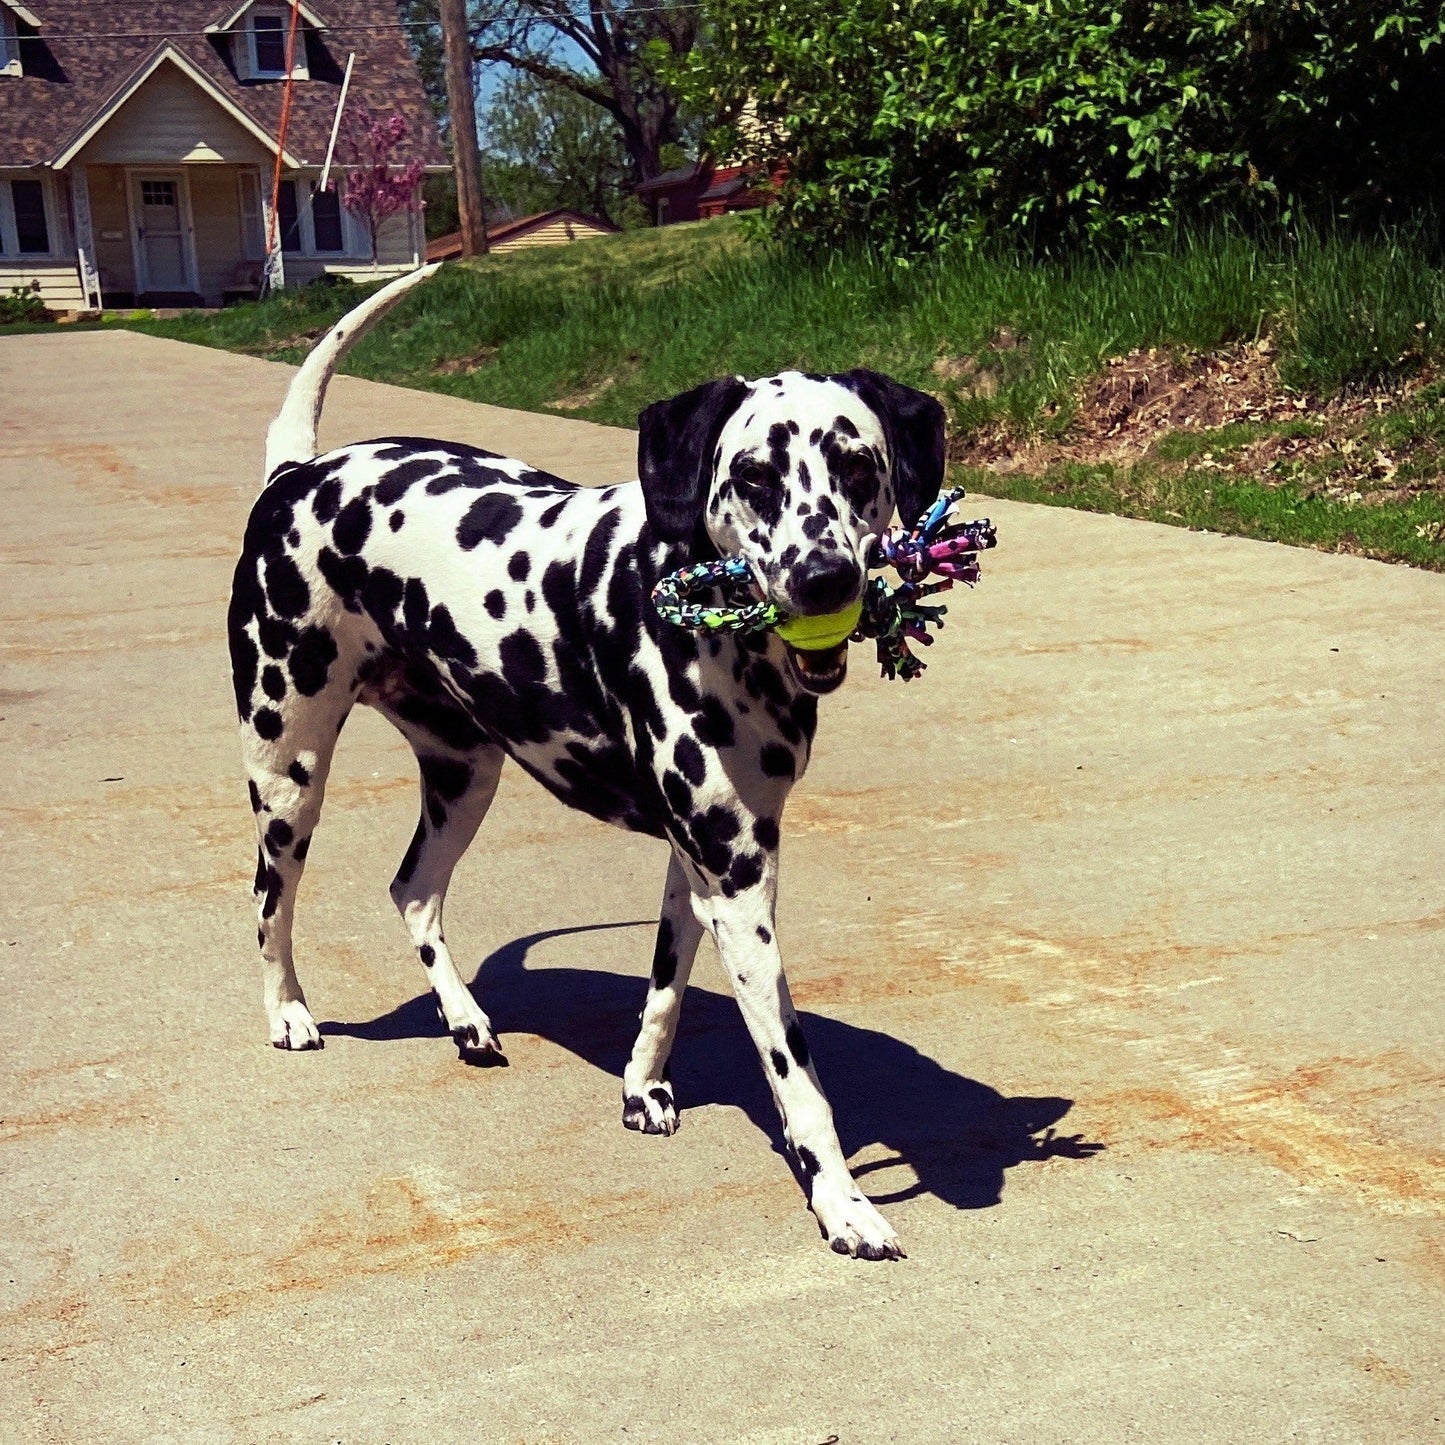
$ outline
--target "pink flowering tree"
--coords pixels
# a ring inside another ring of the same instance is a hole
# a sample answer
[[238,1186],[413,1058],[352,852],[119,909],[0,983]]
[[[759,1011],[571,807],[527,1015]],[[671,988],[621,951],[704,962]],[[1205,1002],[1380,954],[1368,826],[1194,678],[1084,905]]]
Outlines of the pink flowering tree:
[[423,174],[423,162],[419,159],[394,168],[391,157],[409,131],[404,117],[395,113],[386,119],[373,116],[365,107],[350,108],[343,127],[342,142],[347,160],[343,205],[365,224],[370,238],[373,267],[378,263],[378,237],[383,224],[394,215],[419,209],[418,187]]

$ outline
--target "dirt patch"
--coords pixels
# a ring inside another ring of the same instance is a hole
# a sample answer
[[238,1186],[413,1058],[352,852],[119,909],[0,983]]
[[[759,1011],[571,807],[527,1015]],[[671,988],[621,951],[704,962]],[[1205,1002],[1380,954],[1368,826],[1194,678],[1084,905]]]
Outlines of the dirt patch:
[[[1368,437],[1368,423],[1414,396],[1436,377],[1427,369],[1387,392],[1357,393],[1326,400],[1286,390],[1279,378],[1273,349],[1268,339],[1201,356],[1154,348],[1114,358],[1082,388],[1074,414],[1060,436],[1024,439],[1002,422],[953,439],[950,460],[991,471],[1037,473],[1066,463],[1132,465],[1147,460],[1161,465],[1238,474],[1266,484],[1306,480],[1306,491],[1354,501],[1402,500],[1415,492],[1441,488],[1439,472],[1401,482],[1400,471],[1422,448],[1419,442],[1387,448]],[[1160,452],[1160,444],[1183,433],[1209,433],[1232,427],[1259,428],[1259,434],[1221,438],[1218,450]]]
[[471,353],[437,362],[434,369],[438,375],[472,375],[493,364],[498,354],[498,348],[493,346],[484,346]]

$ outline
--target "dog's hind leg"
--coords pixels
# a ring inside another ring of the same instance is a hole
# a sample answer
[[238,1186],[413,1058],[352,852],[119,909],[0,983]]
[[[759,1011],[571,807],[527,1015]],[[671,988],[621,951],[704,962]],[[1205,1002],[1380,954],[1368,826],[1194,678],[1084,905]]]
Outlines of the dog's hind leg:
[[272,1045],[285,1050],[321,1049],[324,1045],[293,967],[292,932],[295,901],[311,838],[320,816],[326,782],[338,733],[351,707],[351,690],[332,686],[298,706],[286,707],[279,666],[265,669],[276,676],[268,696],[283,693],[276,708],[259,708],[242,726],[243,757],[259,839],[258,862],[254,886],[258,909],[258,943],[262,954],[264,999]]
[[443,905],[451,876],[493,801],[505,755],[500,748],[487,745],[463,754],[428,746],[428,737],[399,722],[417,754],[421,772],[422,808],[415,835],[389,889],[428,975],[446,1025],[464,1063],[485,1065],[506,1063],[491,1024],[456,969],[443,934]]
[[638,1037],[623,1077],[623,1122],[626,1128],[654,1134],[673,1134],[679,1126],[667,1064],[674,1040],[682,999],[703,931],[693,911],[692,890],[680,862],[673,856],[669,862],[648,993]]

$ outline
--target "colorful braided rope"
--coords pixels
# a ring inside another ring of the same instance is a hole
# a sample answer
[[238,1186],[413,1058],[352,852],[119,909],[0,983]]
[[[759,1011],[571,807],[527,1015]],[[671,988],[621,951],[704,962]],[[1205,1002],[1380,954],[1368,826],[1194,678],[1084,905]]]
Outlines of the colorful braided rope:
[[[901,580],[895,588],[881,577],[871,578],[863,595],[863,613],[850,641],[874,640],[882,677],[909,681],[923,673],[926,666],[908,644],[932,645],[928,627],[942,628],[946,606],[925,604],[922,599],[951,589],[956,581],[975,586],[980,574],[978,553],[996,546],[996,531],[988,519],[948,524],[953,509],[966,493],[957,486],[941,496],[912,528],[892,528],[876,539],[869,561],[870,571],[892,566]],[[770,629],[786,618],[772,602],[749,600],[750,570],[741,558],[732,558],[680,568],[661,579],[652,596],[661,619],[690,630],[754,633]],[[692,599],[701,591],[722,591],[722,601],[699,602]],[[941,580],[925,585],[924,579],[934,574]]]

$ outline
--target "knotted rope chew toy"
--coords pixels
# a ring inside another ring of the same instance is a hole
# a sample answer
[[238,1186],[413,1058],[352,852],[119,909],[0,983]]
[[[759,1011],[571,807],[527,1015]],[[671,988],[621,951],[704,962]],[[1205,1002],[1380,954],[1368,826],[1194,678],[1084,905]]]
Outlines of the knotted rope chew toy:
[[[972,586],[979,580],[978,552],[996,546],[996,531],[989,519],[945,525],[965,490],[958,486],[941,496],[912,528],[893,528],[876,539],[868,563],[871,571],[892,565],[902,580],[893,588],[881,577],[871,579],[861,601],[839,612],[822,616],[788,617],[770,602],[749,599],[752,571],[740,557],[694,564],[665,575],[653,591],[653,602],[662,620],[693,630],[750,633],[771,630],[800,651],[828,651],[847,640],[875,639],[882,676],[908,681],[921,674],[926,665],[909,650],[909,641],[932,645],[927,627],[941,627],[946,607],[922,604],[921,598],[951,589],[956,580]],[[724,600],[705,604],[691,599],[703,590],[722,590]],[[922,578],[935,574],[942,580],[925,586]]]

